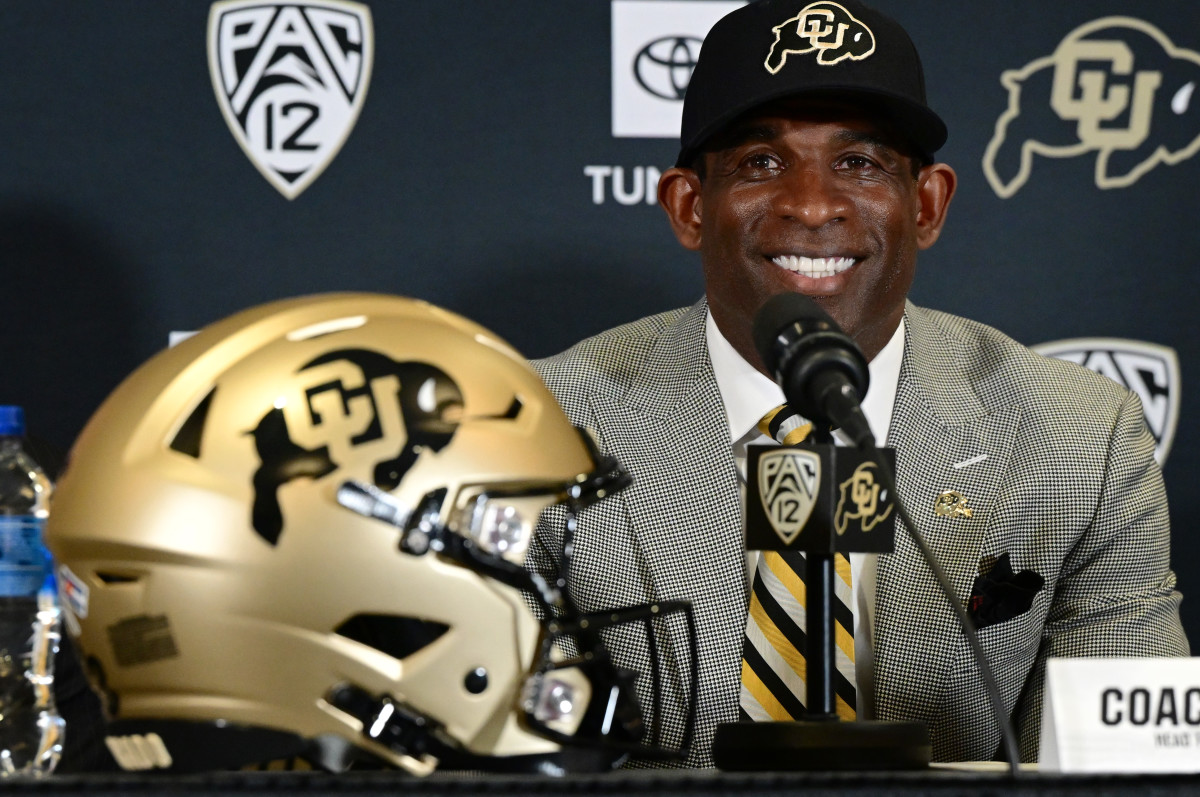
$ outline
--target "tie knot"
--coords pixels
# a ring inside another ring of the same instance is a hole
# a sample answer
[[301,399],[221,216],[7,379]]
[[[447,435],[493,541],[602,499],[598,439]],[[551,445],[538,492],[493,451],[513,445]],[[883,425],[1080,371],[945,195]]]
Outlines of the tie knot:
[[804,441],[812,431],[813,425],[793,410],[786,404],[781,404],[764,415],[757,425],[759,431],[784,445],[793,445]]

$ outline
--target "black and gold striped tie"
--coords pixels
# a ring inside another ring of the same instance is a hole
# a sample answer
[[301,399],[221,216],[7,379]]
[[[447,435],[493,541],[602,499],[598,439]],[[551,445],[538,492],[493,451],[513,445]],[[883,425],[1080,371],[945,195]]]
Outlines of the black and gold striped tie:
[[[806,605],[804,553],[762,551],[752,584],[744,644],[740,703],[742,719],[759,721],[801,719],[806,699],[805,626]],[[850,564],[843,554],[834,557],[835,581],[835,598],[833,602],[836,667],[834,686],[836,712],[841,719],[852,720],[856,714],[852,598]],[[788,446],[803,441],[811,431],[812,426],[783,405],[767,413],[758,424],[759,431]]]

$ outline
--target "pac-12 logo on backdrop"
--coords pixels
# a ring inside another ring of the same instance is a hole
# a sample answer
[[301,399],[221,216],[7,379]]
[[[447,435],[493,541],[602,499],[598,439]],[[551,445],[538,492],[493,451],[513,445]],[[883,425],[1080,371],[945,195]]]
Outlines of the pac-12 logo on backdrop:
[[300,0],[296,2],[263,2],[259,0],[222,0],[211,6],[208,27],[208,57],[210,74],[221,111],[237,142],[263,176],[288,199],[293,199],[313,183],[339,152],[356,122],[366,95],[373,59],[373,29],[369,10],[366,5],[338,0]]
[[1111,338],[1085,338],[1049,342],[1033,346],[1033,350],[1043,355],[1074,362],[1112,379],[1137,394],[1142,403],[1148,428],[1156,441],[1155,457],[1160,465],[1165,464],[1176,432],[1180,403],[1180,372],[1177,353],[1169,347],[1141,341]]
[[[1200,81],[1200,53],[1176,46],[1160,29],[1140,19],[1114,15],[1086,23],[1068,34],[1051,55],[1039,58],[1019,69],[1003,72],[1001,82],[1008,91],[1008,107],[999,118],[983,159],[983,170],[994,191],[1002,198],[1011,197],[1031,178],[1036,156],[1067,158],[1095,153],[1094,184],[1103,189],[1128,187],[1160,163],[1173,165],[1192,157],[1200,147],[1200,97],[1194,96]],[[1200,40],[1194,26],[1178,28]]]
[[716,21],[745,3],[710,0],[613,0],[611,8],[612,32],[612,136],[617,137],[674,138],[679,137],[683,95],[691,76],[703,39]]

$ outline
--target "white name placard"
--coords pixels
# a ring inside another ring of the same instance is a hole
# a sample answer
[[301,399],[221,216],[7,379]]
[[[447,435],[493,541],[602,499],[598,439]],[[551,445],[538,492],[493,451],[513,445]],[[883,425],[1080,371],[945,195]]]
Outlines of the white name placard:
[[1069,772],[1150,773],[1200,772],[1200,658],[1049,659],[1040,740],[1039,770]]

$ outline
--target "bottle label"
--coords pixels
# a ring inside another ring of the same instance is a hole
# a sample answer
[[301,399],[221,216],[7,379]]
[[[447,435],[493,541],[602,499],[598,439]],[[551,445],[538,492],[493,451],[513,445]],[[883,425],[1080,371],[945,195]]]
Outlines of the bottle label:
[[0,516],[0,597],[35,597],[49,572],[49,555],[42,543],[41,536],[43,521],[35,516]]

